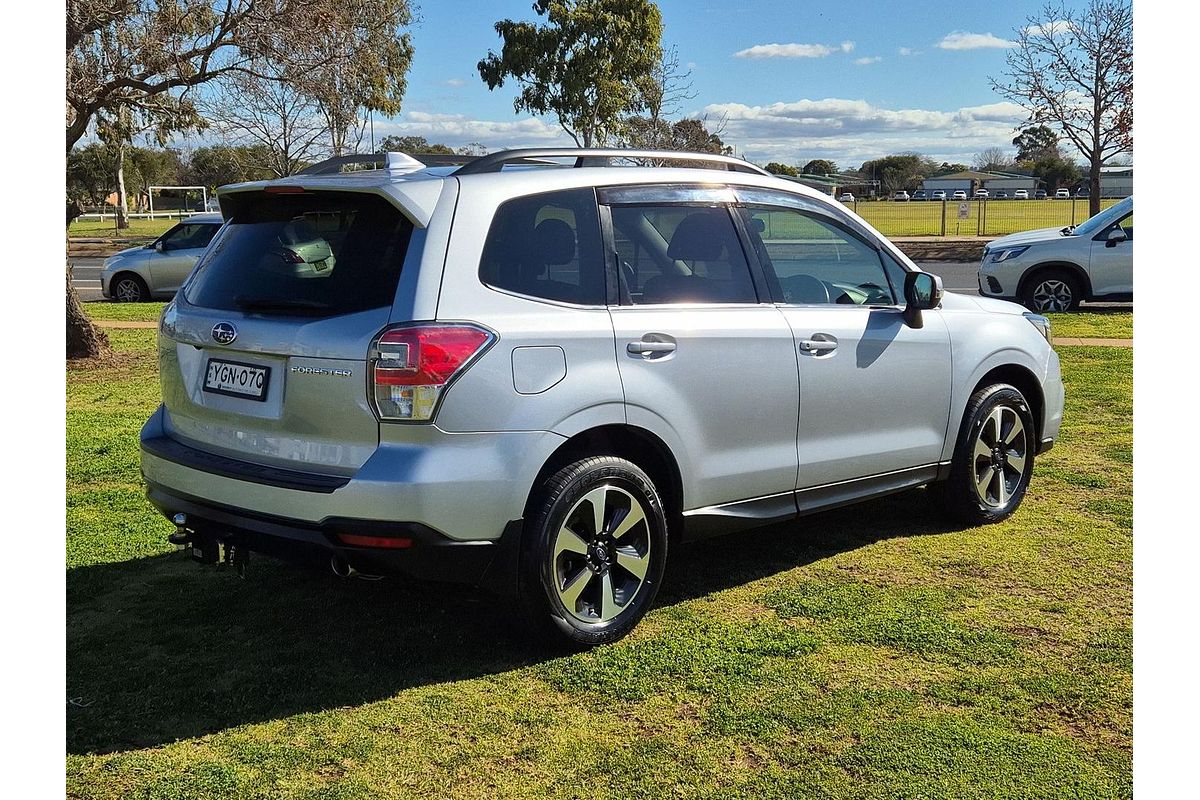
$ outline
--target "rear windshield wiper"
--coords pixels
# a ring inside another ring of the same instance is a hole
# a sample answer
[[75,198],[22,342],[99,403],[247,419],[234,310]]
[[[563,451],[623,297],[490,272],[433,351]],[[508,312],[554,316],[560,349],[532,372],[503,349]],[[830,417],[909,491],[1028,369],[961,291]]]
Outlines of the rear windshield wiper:
[[278,298],[273,299],[269,298],[234,298],[234,304],[238,309],[249,312],[262,311],[296,311],[319,312],[331,309],[330,304],[318,301],[309,300]]

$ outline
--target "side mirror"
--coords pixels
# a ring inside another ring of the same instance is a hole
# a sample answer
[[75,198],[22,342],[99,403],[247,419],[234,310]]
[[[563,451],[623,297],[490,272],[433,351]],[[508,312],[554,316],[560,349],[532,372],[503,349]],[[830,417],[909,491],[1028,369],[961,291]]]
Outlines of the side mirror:
[[1114,247],[1118,244],[1128,240],[1128,236],[1124,230],[1118,226],[1109,231],[1106,237],[1106,247]]
[[157,253],[161,253],[165,252],[165,243],[161,240],[157,240],[153,246]]
[[922,311],[934,309],[941,303],[943,295],[943,285],[940,277],[929,273],[919,272],[911,272],[906,275],[904,286],[904,291],[906,306],[904,311],[905,321],[910,327],[919,328],[923,326]]

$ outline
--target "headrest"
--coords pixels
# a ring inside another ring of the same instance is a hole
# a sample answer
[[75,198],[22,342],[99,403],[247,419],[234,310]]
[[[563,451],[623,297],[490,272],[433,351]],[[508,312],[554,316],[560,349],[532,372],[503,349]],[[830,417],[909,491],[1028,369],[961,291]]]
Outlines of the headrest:
[[539,223],[534,229],[531,246],[533,256],[538,263],[545,265],[560,265],[569,263],[574,259],[576,250],[575,234],[571,227],[562,219],[548,218]]
[[673,233],[667,252],[668,259],[690,261],[712,261],[720,259],[728,238],[729,226],[728,213],[722,209],[707,209],[691,213],[680,222]]

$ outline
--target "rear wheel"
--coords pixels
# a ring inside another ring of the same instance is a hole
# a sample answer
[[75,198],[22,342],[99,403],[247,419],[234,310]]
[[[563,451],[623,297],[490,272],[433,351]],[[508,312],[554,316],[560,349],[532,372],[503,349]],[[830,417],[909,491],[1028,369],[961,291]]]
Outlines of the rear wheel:
[[1019,506],[1024,496],[1032,473],[1036,440],[1034,422],[1027,403],[1019,390],[1009,384],[997,384],[980,389],[974,394],[968,404],[956,446],[949,479],[939,489],[936,496],[947,511],[959,520],[974,525],[998,522],[1010,516]]
[[131,273],[123,273],[114,277],[110,290],[113,299],[118,302],[143,302],[149,300],[150,293],[146,284],[139,276]]
[[610,455],[584,459],[561,469],[540,487],[531,507],[536,510],[528,523],[522,557],[522,599],[533,624],[561,641],[578,646],[589,646],[614,642],[629,632],[649,609],[659,588],[667,556],[667,527],[661,501],[650,477],[633,463]]
[[1055,269],[1038,272],[1028,281],[1023,292],[1022,300],[1027,307],[1036,312],[1062,312],[1074,310],[1082,299],[1082,290],[1078,278],[1067,270]]

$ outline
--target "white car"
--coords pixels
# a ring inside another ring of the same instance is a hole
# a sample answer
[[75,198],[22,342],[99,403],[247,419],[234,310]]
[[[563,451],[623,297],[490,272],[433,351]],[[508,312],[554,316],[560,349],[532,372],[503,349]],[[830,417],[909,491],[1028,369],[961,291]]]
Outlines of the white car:
[[1029,194],[1028,190],[1024,189],[1016,189],[1013,196],[1015,200],[1016,199],[1025,200],[1029,199]]
[[1132,268],[1133,222],[1132,196],[1072,228],[1051,228],[1028,231],[996,239],[986,246],[979,272],[980,294],[987,296],[1018,300],[1036,312],[1075,310],[1081,300],[1132,300]]
[[965,190],[955,190],[952,196],[952,200],[967,200],[967,194]]
[[931,199],[945,201],[947,197],[945,190],[939,190],[941,189],[932,191]]
[[894,193],[893,198],[892,196],[893,201],[909,201],[910,197],[907,191],[902,190]]
[[984,189],[979,189],[974,192],[974,197],[978,199],[986,199],[990,196],[988,190]]
[[1064,188],[1060,188],[1055,192],[1054,199],[1070,199],[1071,195],[1069,190]]
[[847,192],[840,194],[839,201],[844,202],[855,202],[855,197],[852,193]]

